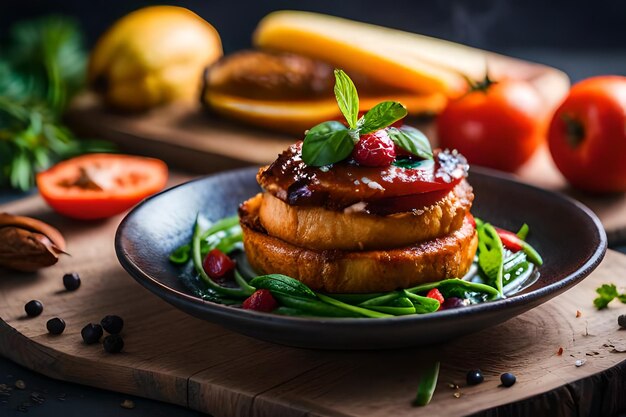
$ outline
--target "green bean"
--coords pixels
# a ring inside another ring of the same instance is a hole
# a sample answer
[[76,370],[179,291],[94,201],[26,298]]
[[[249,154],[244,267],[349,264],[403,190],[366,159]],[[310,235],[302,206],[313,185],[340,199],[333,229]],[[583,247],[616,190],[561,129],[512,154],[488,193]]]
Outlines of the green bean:
[[217,284],[208,276],[204,270],[202,263],[201,250],[200,250],[202,235],[198,219],[196,219],[192,240],[192,247],[193,263],[196,271],[205,282],[207,286],[222,295],[233,297],[237,297],[246,298],[252,294],[250,290],[239,288],[237,289],[224,287]]
[[186,263],[189,261],[190,257],[191,246],[188,243],[179,247],[172,252],[169,257],[170,262],[181,265]]
[[312,315],[300,309],[293,308],[289,307],[281,306],[272,311],[272,313],[280,315],[291,316],[297,316],[295,317],[304,316],[310,316]]
[[227,254],[234,250],[242,240],[243,235],[241,230],[240,230],[234,234],[229,235],[220,240],[218,244],[214,247],[217,249]]
[[518,232],[516,233],[518,237],[522,240],[526,240],[527,236],[529,232],[529,227],[525,222],[520,228]]
[[457,287],[468,291],[488,294],[491,298],[495,298],[501,295],[494,287],[488,285],[466,281],[457,278],[453,278],[435,282],[423,284],[405,290],[408,292],[414,294],[426,292],[434,288],[451,287],[449,288]]
[[522,250],[527,256],[529,261],[530,261],[535,264],[535,265],[540,266],[543,264],[543,260],[539,253],[529,244],[525,242],[522,246]]
[[490,223],[483,223],[478,229],[478,264],[484,273],[491,281],[500,294],[502,294],[502,279],[503,273],[504,251],[502,242],[495,228]]
[[235,269],[234,276],[237,283],[243,290],[252,293],[256,292],[256,288],[250,285],[240,273],[237,269]]
[[317,294],[318,298],[324,302],[342,309],[362,315],[366,317],[374,318],[393,317],[392,315],[386,314],[371,310],[356,306],[351,305],[321,294]]
[[229,229],[239,224],[239,217],[236,215],[224,218],[216,222],[203,232],[201,236],[200,235],[200,240],[205,240],[211,235],[216,233],[222,231]]
[[368,307],[373,310],[385,313],[394,315],[395,316],[416,314],[416,309],[413,303],[408,297],[399,294],[396,298],[388,302],[383,305],[377,305]]
[[425,369],[422,374],[418,388],[418,391],[415,399],[412,405],[419,406],[425,406],[429,404],[436,388],[440,366],[440,362],[436,361]]
[[416,309],[414,306],[408,307],[381,306],[380,306],[371,306],[370,309],[379,312],[392,315],[393,316],[411,315],[416,314]]
[[319,300],[288,295],[277,292],[272,292],[272,294],[278,301],[283,306],[302,311],[307,313],[312,316],[337,317],[362,317],[362,315],[330,305]]
[[390,302],[400,297],[401,293],[397,291],[393,291],[371,299],[365,301],[358,304],[359,306],[368,308],[374,306],[382,306],[386,305]]
[[387,293],[357,293],[353,294],[345,293],[339,294],[325,294],[346,303],[355,305],[380,296]]

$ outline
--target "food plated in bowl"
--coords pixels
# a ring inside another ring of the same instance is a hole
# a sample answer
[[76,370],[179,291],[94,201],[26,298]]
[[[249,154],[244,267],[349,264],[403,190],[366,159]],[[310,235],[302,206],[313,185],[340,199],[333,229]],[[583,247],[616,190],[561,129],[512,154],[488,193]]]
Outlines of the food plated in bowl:
[[[454,151],[432,150],[422,133],[398,122],[407,112],[400,103],[384,102],[359,118],[357,94],[348,76],[337,70],[337,98],[346,122],[329,121],[310,129],[303,140],[284,151],[274,163],[253,174],[250,170],[192,182],[148,201],[131,213],[118,230],[116,245],[120,262],[144,285],[185,310],[259,338],[301,346],[333,348],[379,348],[432,343],[503,321],[544,301],[585,276],[599,262],[605,249],[604,236],[595,217],[574,202],[506,179],[473,172],[468,181],[468,167],[463,157]],[[565,213],[587,234],[589,244],[569,249],[570,260],[548,242],[558,237],[557,226],[537,215],[537,206]],[[487,220],[511,230],[527,222],[533,226],[533,243],[549,259],[542,267],[539,254],[525,240],[529,226],[523,226],[517,234],[493,227]],[[430,338],[422,339],[409,331],[429,329]],[[511,202],[507,195],[519,196],[524,202]],[[473,199],[484,202],[474,210]],[[231,216],[239,205],[239,216]]]
[[[307,131],[304,139],[282,152],[275,161],[259,170],[257,180],[263,191],[242,203],[239,208],[239,225],[234,218],[224,219],[203,231],[197,220],[192,241],[176,250],[169,258],[173,263],[184,264],[191,258],[196,271],[214,300],[252,310],[299,316],[372,317],[430,313],[447,308],[455,308],[499,298],[526,285],[538,276],[534,267],[542,264],[541,256],[524,240],[528,226],[518,235],[476,220],[470,212],[474,196],[472,188],[467,179],[469,167],[464,157],[455,151],[431,149],[428,141],[419,130],[401,124],[407,112],[402,104],[391,101],[380,103],[359,118],[358,94],[352,81],[342,70],[335,70],[337,103],[345,118],[345,125],[335,121],[323,122]],[[246,256],[238,262],[249,265],[247,273],[227,255],[242,248]]]

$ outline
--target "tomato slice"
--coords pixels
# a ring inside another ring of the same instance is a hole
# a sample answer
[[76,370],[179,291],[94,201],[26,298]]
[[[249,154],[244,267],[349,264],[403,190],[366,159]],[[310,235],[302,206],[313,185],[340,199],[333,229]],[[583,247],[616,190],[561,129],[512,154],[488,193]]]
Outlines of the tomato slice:
[[41,195],[52,208],[61,214],[78,219],[97,219],[110,217],[125,211],[146,197],[159,191],[165,187],[168,175],[167,165],[158,159],[118,154],[88,154],[61,162],[49,169],[37,175],[37,184]]

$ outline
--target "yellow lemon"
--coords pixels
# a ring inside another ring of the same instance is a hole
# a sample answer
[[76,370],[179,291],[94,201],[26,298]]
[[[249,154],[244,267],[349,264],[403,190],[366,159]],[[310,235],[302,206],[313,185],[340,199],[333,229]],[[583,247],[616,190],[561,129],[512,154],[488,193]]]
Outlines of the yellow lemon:
[[151,6],[134,11],[117,21],[98,41],[91,54],[88,72],[89,85],[102,96],[108,104],[122,110],[139,111],[174,101],[183,100],[189,101],[198,99],[202,81],[202,74],[204,69],[222,56],[223,52],[219,35],[213,26],[189,10],[181,7],[169,6]]

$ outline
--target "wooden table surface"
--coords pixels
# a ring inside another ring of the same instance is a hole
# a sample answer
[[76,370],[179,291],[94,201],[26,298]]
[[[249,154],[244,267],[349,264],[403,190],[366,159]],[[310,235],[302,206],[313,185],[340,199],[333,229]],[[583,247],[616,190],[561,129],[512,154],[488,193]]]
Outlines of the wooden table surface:
[[[626,305],[617,303],[605,311],[596,311],[592,305],[595,287],[608,281],[626,287],[626,256],[610,251],[598,270],[579,285],[548,303],[501,325],[431,348],[365,352],[319,351],[284,347],[252,339],[191,317],[171,307],[135,283],[116,262],[112,241],[120,217],[100,222],[83,223],[64,219],[51,212],[36,195],[0,208],[10,212],[38,217],[60,228],[66,236],[72,256],[63,258],[59,264],[33,275],[0,271],[0,353],[20,364],[52,377],[183,405],[218,417],[234,415],[269,416],[423,416],[486,415],[545,415],[547,409],[552,416],[579,415],[610,415],[626,406],[626,361],[626,332],[618,330],[617,315],[626,313]],[[125,319],[125,351],[117,355],[105,354],[99,345],[85,346],[81,341],[79,331],[88,322],[98,322],[105,314],[119,314]],[[424,364],[440,359],[442,367],[439,383],[432,403],[423,409],[410,407]],[[68,271],[80,272],[84,284],[74,293],[62,291],[61,276]],[[64,318],[68,327],[62,336],[47,335],[44,322],[55,315]],[[22,305],[34,297],[45,303],[44,313],[37,318],[25,319]],[[487,381],[471,388],[463,383],[466,371],[473,368],[482,368]],[[508,371],[517,375],[518,382],[510,389],[499,387],[498,374]],[[574,363],[579,359],[587,361],[579,368]],[[458,389],[448,388],[449,383],[460,385]]]

